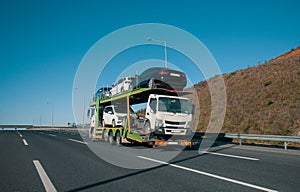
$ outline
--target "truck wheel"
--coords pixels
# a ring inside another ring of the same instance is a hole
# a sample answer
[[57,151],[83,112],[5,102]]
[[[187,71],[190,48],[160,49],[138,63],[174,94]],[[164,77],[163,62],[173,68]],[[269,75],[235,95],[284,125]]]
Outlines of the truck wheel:
[[108,136],[108,141],[112,146],[114,144],[114,140],[112,131],[111,131]]
[[108,136],[106,132],[108,131],[104,130],[103,133],[103,137],[106,143],[107,141],[108,143]]
[[116,127],[116,124],[114,118],[112,121],[112,127]]
[[150,127],[150,122],[148,121],[146,121],[144,126],[144,130],[146,134],[149,134],[150,133],[151,125]]
[[116,139],[116,144],[117,146],[121,146],[122,144],[122,140],[120,132],[118,131],[116,134],[115,141]]

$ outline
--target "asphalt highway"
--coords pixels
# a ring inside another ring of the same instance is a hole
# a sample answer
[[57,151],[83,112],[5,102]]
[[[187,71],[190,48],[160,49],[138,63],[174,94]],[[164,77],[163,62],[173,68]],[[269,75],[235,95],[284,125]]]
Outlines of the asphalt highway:
[[[86,139],[86,135],[81,136],[77,133],[58,131],[19,131],[0,131],[0,191],[104,191],[141,191],[145,192],[152,191],[259,191],[300,191],[300,151],[294,150],[288,150],[249,146],[240,146],[232,144],[226,144],[213,147],[208,151],[198,152],[198,150],[186,150],[181,152],[174,148],[160,147],[152,149],[142,146],[118,147],[102,142],[93,142]],[[135,165],[138,169],[128,168]],[[127,159],[125,164],[123,164],[122,159]],[[104,156],[108,158],[99,158]],[[110,163],[109,158],[112,158]]]

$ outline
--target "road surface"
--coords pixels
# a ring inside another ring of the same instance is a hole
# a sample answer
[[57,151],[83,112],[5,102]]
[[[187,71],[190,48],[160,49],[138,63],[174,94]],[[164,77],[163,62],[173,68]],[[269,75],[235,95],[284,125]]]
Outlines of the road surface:
[[95,148],[122,151],[128,147],[121,147],[113,146],[103,142],[85,142],[78,133],[53,131],[0,131],[0,191],[144,191],[219,191],[300,191],[300,152],[296,150],[285,150],[262,147],[240,146],[230,144],[214,147],[208,151],[199,154],[197,150],[189,150],[181,152],[177,157],[168,162],[151,155],[151,153],[140,153],[140,151],[152,150],[159,154],[169,153],[177,149],[159,148],[151,149],[141,146],[131,146],[138,149],[134,157],[138,162],[156,166],[143,169],[129,169],[117,166],[101,159],[90,150],[89,145]]

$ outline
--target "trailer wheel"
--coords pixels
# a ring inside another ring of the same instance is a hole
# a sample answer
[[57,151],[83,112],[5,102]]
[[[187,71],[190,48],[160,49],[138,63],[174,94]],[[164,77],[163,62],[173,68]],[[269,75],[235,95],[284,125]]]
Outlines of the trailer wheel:
[[108,134],[106,132],[108,131],[104,130],[103,131],[103,137],[105,142],[108,142]]
[[122,144],[122,140],[120,132],[118,131],[116,134],[115,138],[116,142],[117,147],[118,146],[121,146]]
[[111,131],[108,136],[108,141],[112,146],[114,144],[114,140],[112,131]]

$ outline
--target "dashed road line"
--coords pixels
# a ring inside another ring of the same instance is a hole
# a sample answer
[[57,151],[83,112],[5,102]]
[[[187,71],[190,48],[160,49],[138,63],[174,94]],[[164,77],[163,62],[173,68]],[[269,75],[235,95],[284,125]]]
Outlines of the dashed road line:
[[205,151],[207,152],[200,152],[201,155],[201,153],[214,155],[221,156],[230,157],[235,158],[248,160],[257,161],[260,159],[249,157],[240,156],[227,154],[221,153],[211,152]]
[[23,138],[23,142],[25,146],[28,146],[28,144],[26,140],[24,139]]
[[21,132],[17,131],[18,135],[22,138],[23,137],[22,134],[19,133]]
[[263,187],[255,185],[241,181],[236,180],[213,174],[205,172],[190,168],[174,164],[158,160],[142,156],[136,156],[139,158],[154,162],[161,164],[168,165],[172,167],[173,167],[196,173],[203,175],[221,180],[222,180],[233,183],[237,184],[251,188],[263,191],[272,192],[277,192],[276,190],[270,189]]
[[79,143],[84,144],[88,144],[85,142],[81,141],[72,139],[68,139],[68,140]]
[[51,136],[56,137],[58,135],[50,134],[48,135]]
[[47,174],[38,160],[33,160],[33,162],[38,173],[43,184],[46,191],[47,192],[55,192],[57,191]]

